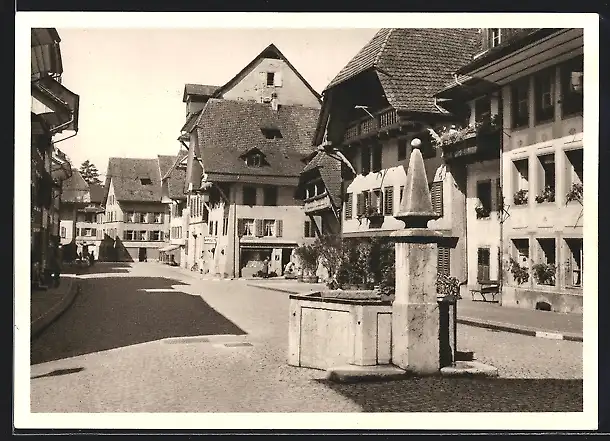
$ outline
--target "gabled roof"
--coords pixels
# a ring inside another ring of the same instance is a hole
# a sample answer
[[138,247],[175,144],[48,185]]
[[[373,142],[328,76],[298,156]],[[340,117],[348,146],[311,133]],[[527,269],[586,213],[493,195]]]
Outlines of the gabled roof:
[[285,62],[286,64],[297,76],[316,97],[320,102],[321,98],[319,93],[315,91],[312,87],[301,75],[288,60],[279,50],[274,44],[270,44],[260,53],[245,67],[241,71],[225,84],[217,89],[213,95],[214,98],[223,97],[221,95],[236,84],[259,63],[261,59],[268,58],[272,58],[279,59]]
[[314,158],[304,167],[299,178],[299,189],[302,190],[302,186],[308,182],[308,176],[311,176],[312,170],[317,170],[326,188],[331,201],[335,207],[340,207],[342,202],[341,193],[341,186],[342,182],[341,173],[341,162],[337,159],[333,159],[323,152],[318,152]]
[[159,156],[159,161],[162,177],[162,181],[167,184],[168,196],[171,199],[177,200],[187,198],[183,191],[184,184],[186,179],[186,170],[177,166],[184,160],[188,154],[188,151],[183,149],[179,152],[177,156]]
[[183,94],[183,102],[186,102],[188,96],[191,95],[206,97],[211,97],[218,88],[218,86],[187,83],[185,86]]
[[470,61],[480,46],[480,35],[478,29],[391,28],[380,30],[335,77],[326,88],[325,92],[367,71],[373,70],[379,79],[387,99],[391,106],[398,110],[427,113],[442,113],[434,104],[433,95],[445,85],[459,67]]
[[[106,177],[104,196],[104,203],[107,198],[111,179],[114,187],[115,196],[118,201],[145,202],[161,202],[161,178],[158,158],[121,158],[113,157],[109,159]],[[142,177],[150,179],[151,183],[146,185],[141,182]]]
[[[269,104],[211,98],[196,123],[198,149],[201,153],[206,173],[218,173],[240,175],[258,175],[298,177],[303,165],[300,159],[312,152],[311,139],[319,109],[296,106],[279,106],[278,110],[273,110]],[[269,165],[260,167],[247,166],[241,157],[243,153],[255,148],[262,152]],[[268,126],[276,127],[281,131],[282,139],[267,139],[260,129]]]

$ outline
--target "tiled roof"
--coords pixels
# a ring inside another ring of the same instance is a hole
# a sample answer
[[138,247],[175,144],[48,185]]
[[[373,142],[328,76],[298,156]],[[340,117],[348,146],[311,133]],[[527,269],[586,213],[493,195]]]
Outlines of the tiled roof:
[[62,182],[62,190],[61,199],[62,203],[73,203],[82,201],[82,199],[89,191],[89,186],[82,176],[78,169],[73,168],[71,176]]
[[187,102],[186,101],[188,95],[209,96],[213,95],[220,86],[205,85],[189,83],[185,85],[183,96],[183,102]]
[[318,152],[316,156],[305,166],[301,173],[299,184],[303,184],[307,182],[304,178],[305,173],[311,170],[317,169],[322,179],[327,190],[332,203],[337,207],[340,207],[342,202],[341,193],[341,186],[342,182],[341,173],[341,163],[338,159],[333,159],[323,152]]
[[469,61],[480,47],[480,35],[477,29],[392,28],[380,30],[339,73],[325,89],[328,90],[347,80],[369,69],[374,69],[384,90],[387,99],[391,106],[398,110],[431,113],[441,113],[434,103],[433,95],[443,87],[457,69]]
[[[120,158],[114,157],[109,159],[105,186],[104,201],[107,198],[111,179],[114,187],[115,196],[118,201],[149,202],[161,202],[161,179],[158,158],[147,159],[139,158]],[[149,178],[152,184],[142,184],[141,178]]]
[[183,199],[187,196],[183,193],[183,188],[186,177],[186,169],[177,167],[177,166],[182,159],[188,154],[188,150],[181,150],[177,156],[159,156],[159,161],[162,179],[167,183],[168,189],[168,194],[169,198],[177,200],[179,199]]
[[104,188],[102,185],[93,183],[89,185],[90,194],[90,198],[91,202],[100,204],[103,202],[104,194]]
[[[196,124],[199,151],[201,152],[205,171],[209,173],[223,173],[249,175],[269,175],[297,177],[303,166],[301,158],[312,152],[311,140],[319,110],[300,106],[279,106],[278,110],[273,110],[269,104],[217,99],[210,99]],[[240,156],[245,152],[254,148],[260,149],[269,165],[260,167],[248,167]],[[267,139],[260,129],[273,126],[281,131],[282,139]]]

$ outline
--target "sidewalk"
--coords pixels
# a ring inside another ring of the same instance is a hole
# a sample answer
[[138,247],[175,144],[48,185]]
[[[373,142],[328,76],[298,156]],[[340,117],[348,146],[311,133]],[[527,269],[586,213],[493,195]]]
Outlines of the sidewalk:
[[31,292],[31,308],[30,312],[31,326],[31,338],[35,337],[45,328],[62,314],[70,305],[74,299],[79,289],[77,277],[75,274],[62,274],[59,287],[40,291],[36,290]]
[[[518,333],[538,337],[578,341],[583,341],[583,316],[579,314],[567,314],[502,306],[492,303],[474,301],[464,298],[458,302],[458,323],[473,326],[482,327],[499,331]],[[249,282],[247,286],[293,294],[302,294],[318,291],[325,289],[325,284],[321,283],[312,284],[288,280],[266,281]]]

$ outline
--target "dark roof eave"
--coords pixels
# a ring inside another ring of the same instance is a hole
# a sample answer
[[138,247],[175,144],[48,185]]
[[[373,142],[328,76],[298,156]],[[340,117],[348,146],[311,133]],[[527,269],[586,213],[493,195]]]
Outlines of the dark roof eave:
[[469,63],[463,66],[456,71],[457,74],[466,74],[478,68],[495,61],[504,56],[508,55],[515,50],[561,30],[560,28],[540,28],[530,32],[510,40],[504,45],[500,45],[491,49],[486,53],[475,59]]

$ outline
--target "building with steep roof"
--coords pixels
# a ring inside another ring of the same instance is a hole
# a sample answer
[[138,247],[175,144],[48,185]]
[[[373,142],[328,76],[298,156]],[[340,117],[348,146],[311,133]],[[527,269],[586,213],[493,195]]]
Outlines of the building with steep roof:
[[450,100],[458,106],[466,105],[470,110],[470,119],[451,136],[441,133],[441,147],[448,166],[466,176],[466,234],[468,271],[467,286],[474,292],[491,280],[499,286],[501,304],[509,306],[582,313],[583,297],[583,114],[584,42],[582,29],[496,29],[483,29],[483,44],[480,55],[455,69],[455,80],[447,83],[436,93],[437,99]]
[[235,76],[216,90],[211,97],[206,96],[203,107],[187,109],[187,117],[180,139],[188,150],[184,188],[187,198],[187,208],[182,212],[188,226],[185,239],[186,259],[180,263],[185,267],[207,273],[233,277],[253,275],[260,268],[265,257],[270,261],[270,270],[280,274],[290,259],[292,250],[305,241],[307,220],[301,208],[301,202],[294,197],[300,171],[313,150],[311,143],[320,106],[320,97],[274,45],[269,45]]
[[[60,215],[60,243],[65,250],[69,248],[65,246],[72,243],[72,249],[85,255],[91,252],[99,258],[99,246],[103,236],[102,230],[104,209],[102,205],[104,193],[104,187],[99,184],[88,184],[83,178],[78,169],[73,169],[71,177],[63,182]],[[70,260],[76,257],[63,252],[63,260]]]
[[[463,233],[465,227],[462,221],[464,199],[455,188],[464,185],[462,176],[455,176],[444,166],[440,150],[434,147],[430,129],[449,124],[462,118],[463,108],[435,99],[434,94],[452,79],[454,71],[467,62],[480,50],[480,32],[476,29],[410,29],[394,28],[380,30],[339,72],[323,92],[324,101],[312,143],[341,165],[342,197],[340,218],[342,236],[347,237],[386,236],[395,230],[403,228],[403,223],[395,218],[400,207],[413,138],[419,139],[434,206],[438,219],[429,222],[429,227],[443,233],[444,238],[440,245],[438,263],[441,272],[463,278],[465,273],[464,246],[458,239]],[[303,189],[308,185],[306,168],[303,172]]]
[[159,249],[163,247],[168,220],[167,207],[163,202],[162,168],[173,162],[171,157],[160,156],[156,158],[110,158],[107,168],[103,202],[105,210],[103,233],[115,241],[115,248],[118,252],[114,259],[128,261],[138,260],[142,261],[159,259]]

